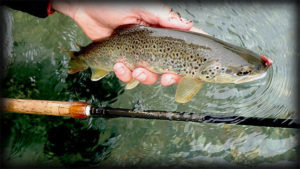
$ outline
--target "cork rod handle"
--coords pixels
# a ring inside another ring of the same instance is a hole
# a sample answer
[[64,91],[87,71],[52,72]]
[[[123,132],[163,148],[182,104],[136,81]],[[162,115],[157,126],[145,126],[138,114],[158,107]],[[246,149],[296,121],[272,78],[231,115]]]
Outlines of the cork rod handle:
[[39,100],[17,99],[3,98],[2,101],[1,109],[5,112],[23,113],[27,114],[46,115],[63,116],[77,118],[86,118],[87,116],[85,112],[86,112],[89,106],[87,103],[83,102],[71,102],[57,101]]

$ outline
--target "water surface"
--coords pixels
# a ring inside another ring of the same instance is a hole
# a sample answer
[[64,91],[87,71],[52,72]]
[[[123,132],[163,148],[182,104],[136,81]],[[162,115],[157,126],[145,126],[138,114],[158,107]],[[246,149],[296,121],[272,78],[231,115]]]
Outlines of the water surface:
[[[187,104],[179,104],[174,101],[176,86],[163,87],[158,83],[152,86],[140,85],[132,90],[123,91],[124,85],[112,74],[97,82],[90,81],[90,70],[86,70],[73,75],[67,75],[67,68],[69,60],[68,55],[56,47],[60,46],[65,49],[78,50],[76,43],[84,46],[91,42],[74,22],[66,16],[56,13],[45,19],[36,18],[21,12],[12,11],[12,53],[8,57],[9,62],[5,82],[4,97],[71,101],[78,100],[102,106],[159,110],[202,113],[213,115],[238,115],[250,117],[289,118],[295,119],[296,114],[295,97],[295,50],[296,46],[295,11],[294,4],[263,4],[253,3],[241,4],[223,3],[209,4],[196,2],[191,3],[179,2],[175,4],[168,4],[183,17],[193,20],[195,26],[203,30],[213,36],[236,45],[245,47],[255,52],[271,58],[274,62],[265,79],[245,84],[216,84],[208,83],[204,84],[200,92]],[[293,165],[296,161],[296,129],[290,129],[235,125],[213,124],[120,118],[112,119],[86,119],[82,120],[57,117],[9,114],[4,116],[4,126],[8,130],[4,138],[4,158],[8,166],[25,166],[126,166],[132,165],[147,166],[201,166],[234,165],[244,166],[283,165]]]

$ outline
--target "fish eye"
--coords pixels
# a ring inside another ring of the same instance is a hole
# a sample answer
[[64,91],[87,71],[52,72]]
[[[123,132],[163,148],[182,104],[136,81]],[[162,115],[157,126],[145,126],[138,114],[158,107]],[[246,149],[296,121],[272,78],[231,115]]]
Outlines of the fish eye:
[[239,76],[243,75],[243,73],[244,72],[240,71],[236,74]]
[[236,74],[239,76],[241,76],[246,75],[251,73],[251,70],[241,70]]

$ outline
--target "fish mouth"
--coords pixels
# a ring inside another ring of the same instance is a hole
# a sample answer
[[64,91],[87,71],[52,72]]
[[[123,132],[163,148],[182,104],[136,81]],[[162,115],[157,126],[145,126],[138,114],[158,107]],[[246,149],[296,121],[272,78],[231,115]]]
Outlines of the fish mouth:
[[235,81],[236,84],[245,83],[245,82],[249,82],[257,80],[264,78],[267,74],[267,72],[264,72],[264,73],[251,76],[243,77],[242,78]]

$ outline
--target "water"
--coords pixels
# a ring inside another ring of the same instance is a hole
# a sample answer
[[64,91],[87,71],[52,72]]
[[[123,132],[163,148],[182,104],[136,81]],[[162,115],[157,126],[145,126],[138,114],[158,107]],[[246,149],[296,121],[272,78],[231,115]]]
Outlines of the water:
[[[8,57],[9,62],[4,87],[4,97],[70,101],[75,100],[84,101],[98,105],[125,108],[141,108],[145,109],[205,113],[213,115],[239,115],[251,117],[289,118],[296,119],[295,88],[296,67],[295,60],[296,36],[295,21],[295,4],[260,4],[256,3],[238,4],[221,3],[209,4],[196,1],[192,3],[179,2],[175,4],[167,4],[184,17],[193,20],[195,26],[218,38],[237,45],[245,47],[270,58],[274,61],[267,78],[251,83],[235,85],[231,84],[204,84],[200,92],[188,104],[179,104],[174,101],[176,86],[163,87],[158,83],[152,86],[140,85],[132,90],[124,91],[124,85],[112,74],[97,82],[90,82],[90,69],[73,75],[67,75],[68,55],[56,48],[59,46],[66,49],[78,50],[75,43],[85,46],[91,42],[71,19],[57,13],[45,19],[41,19],[16,11],[12,11],[13,25],[12,33],[13,43],[12,53]],[[205,166],[209,167],[221,165],[252,166],[279,165],[286,166],[296,164],[296,129],[215,124],[203,124],[187,122],[179,122],[123,118],[109,119],[87,119],[81,120],[56,117],[9,114],[5,114],[3,128],[8,130],[3,136],[4,149],[3,158],[8,166],[62,166],[66,167],[79,166],[129,166],[133,165],[144,166]]]

